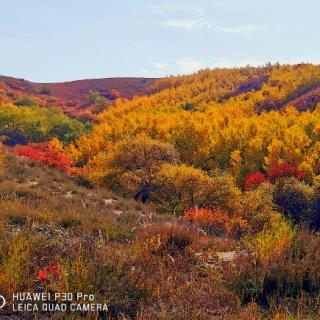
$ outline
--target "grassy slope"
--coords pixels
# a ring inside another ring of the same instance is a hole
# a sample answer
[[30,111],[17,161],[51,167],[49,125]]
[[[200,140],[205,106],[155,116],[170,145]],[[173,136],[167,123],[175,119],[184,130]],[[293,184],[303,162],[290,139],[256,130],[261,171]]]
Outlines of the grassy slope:
[[[134,201],[123,199],[107,191],[96,188],[90,189],[80,185],[60,171],[38,164],[30,160],[7,153],[3,158],[0,179],[0,292],[9,298],[13,292],[21,292],[51,290],[61,292],[89,292],[95,294],[97,301],[107,302],[114,317],[123,312],[125,320],[140,315],[140,319],[166,319],[166,315],[161,315],[162,306],[158,305],[158,298],[154,295],[156,291],[162,294],[169,312],[175,302],[170,300],[179,292],[177,308],[173,313],[177,318],[179,314],[187,316],[198,314],[202,307],[202,298],[209,299],[212,292],[207,290],[208,286],[216,287],[215,271],[205,282],[201,281],[207,272],[208,265],[217,263],[214,253],[218,250],[229,251],[239,246],[231,240],[225,241],[201,234],[196,230],[190,230],[173,217],[157,216],[151,206],[146,206]],[[51,264],[58,264],[61,269],[61,278],[53,278],[44,283],[39,281],[37,272]],[[73,316],[42,314],[36,319],[72,319]],[[16,316],[9,311],[10,302],[1,313],[11,319]],[[189,278],[197,292],[190,291],[191,287],[185,285],[185,277]],[[189,306],[187,295],[192,293],[195,304]],[[86,319],[96,319],[96,314],[81,314]],[[19,313],[26,319],[34,319],[36,315]],[[229,304],[236,305],[236,296],[231,296]],[[226,288],[225,297],[233,292]],[[219,284],[216,294],[222,289]],[[209,249],[203,256],[201,251]],[[207,319],[204,313],[200,319]],[[212,309],[217,302],[213,301]],[[172,276],[175,280],[171,284]],[[159,238],[154,238],[157,233]]]

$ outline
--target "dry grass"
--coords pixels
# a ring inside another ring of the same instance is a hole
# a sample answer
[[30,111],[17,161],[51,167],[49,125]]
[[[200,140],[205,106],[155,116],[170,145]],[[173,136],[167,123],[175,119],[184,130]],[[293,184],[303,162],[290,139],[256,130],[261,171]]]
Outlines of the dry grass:
[[[317,319],[319,310],[320,277],[317,266],[320,260],[317,250],[319,243],[318,236],[307,231],[296,231],[289,250],[280,250],[276,260],[260,259],[246,241],[204,234],[201,230],[179,218],[157,215],[151,206],[141,204],[131,200],[123,199],[105,190],[81,186],[59,171],[39,166],[31,161],[8,155],[2,170],[0,180],[0,288],[3,295],[10,295],[14,291],[43,291],[73,292],[80,291],[94,293],[98,301],[105,302],[109,305],[109,314],[100,315],[102,319],[180,320],[240,319]],[[97,319],[97,314],[79,314],[75,316],[56,313],[52,315],[42,314],[32,319]],[[44,282],[39,280],[38,272],[50,265],[59,265],[60,275]],[[14,317],[7,306],[4,310],[9,318]],[[258,240],[268,235],[261,233],[256,236]]]

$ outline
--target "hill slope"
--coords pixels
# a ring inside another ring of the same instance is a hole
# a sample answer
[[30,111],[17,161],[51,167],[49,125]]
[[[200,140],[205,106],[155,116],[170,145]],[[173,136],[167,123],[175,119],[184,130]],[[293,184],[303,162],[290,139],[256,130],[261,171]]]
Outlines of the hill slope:
[[[137,97],[129,101],[117,101],[116,106],[98,115],[99,122],[89,135],[81,137],[70,154],[77,161],[84,163],[88,162],[90,167],[102,177],[107,171],[106,166],[116,145],[145,136],[161,142],[170,144],[178,153],[182,162],[207,171],[218,169],[230,172],[237,171],[236,175],[238,182],[242,182],[247,174],[256,170],[265,170],[269,165],[285,162],[304,167],[311,175],[318,174],[317,165],[310,163],[312,154],[316,155],[320,111],[316,108],[319,102],[320,66],[303,64],[299,65],[278,65],[255,68],[204,70],[193,75],[161,79],[153,84],[153,95]],[[298,113],[289,107],[295,107],[299,111],[310,111]]]
[[[107,99],[114,99],[115,94],[121,98],[126,99],[131,99],[135,96],[140,96],[150,94],[150,86],[158,79],[148,78],[115,78],[93,79],[80,80],[67,82],[55,83],[36,83],[21,79],[4,76],[0,76],[0,88],[4,97],[8,100],[14,102],[18,97],[25,96],[35,96],[40,98],[46,106],[56,106],[61,107],[65,112],[74,116],[78,116],[85,111],[92,109],[88,101],[88,95],[91,90],[96,91]],[[45,94],[45,90],[49,90],[51,95]]]
[[[30,107],[21,102],[16,105],[2,104],[1,125],[16,134],[19,129],[30,141],[39,142],[12,148],[1,147],[0,168],[0,294],[10,298],[12,292],[81,292],[94,294],[97,302],[107,303],[109,311],[79,314],[84,319],[195,319],[199,320],[226,319],[316,319],[320,313],[318,301],[320,293],[319,251],[320,241],[320,227],[320,110],[318,106],[320,67],[311,65],[281,66],[268,65],[263,68],[205,70],[193,75],[162,79],[151,84],[151,94],[129,100],[117,99],[96,118],[100,121],[84,128],[68,121],[62,127],[59,114],[54,122],[50,110],[37,106]],[[40,313],[35,315],[20,313],[18,318],[35,319],[76,319],[78,314]],[[13,320],[12,301],[1,311]],[[41,101],[49,101],[53,96],[40,95]]]
[[28,94],[38,94],[42,87],[46,86],[52,90],[52,95],[53,95],[65,100],[73,100],[73,99],[85,101],[90,90],[95,90],[106,96],[110,95],[112,90],[117,90],[122,98],[130,99],[134,96],[147,94],[149,86],[157,79],[151,78],[112,78],[92,79],[88,79],[56,83],[38,83],[32,82],[22,79],[13,78],[13,77],[0,76],[0,81],[3,82],[12,89],[21,91]]

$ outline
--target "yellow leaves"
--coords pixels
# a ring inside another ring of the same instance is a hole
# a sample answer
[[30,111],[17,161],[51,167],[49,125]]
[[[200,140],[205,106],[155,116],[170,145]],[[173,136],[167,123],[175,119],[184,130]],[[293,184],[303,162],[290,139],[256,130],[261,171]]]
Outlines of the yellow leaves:
[[184,192],[191,194],[196,194],[197,192],[201,192],[203,187],[209,183],[209,177],[204,174],[201,170],[191,167],[184,165],[174,165],[164,164],[157,175],[157,184],[168,184],[168,187],[170,187],[170,192],[178,197],[182,197]]
[[304,174],[304,178],[308,183],[312,182],[314,178],[314,172],[311,164],[306,161],[303,161],[299,167],[299,170]]
[[234,176],[236,181],[239,182],[241,177],[241,170],[242,162],[241,151],[237,149],[237,150],[232,151],[231,155],[230,156],[230,171],[233,176]]
[[278,258],[281,258],[287,251],[290,248],[295,232],[290,223],[289,225],[285,220],[272,224],[272,226],[264,229],[261,233],[258,234],[254,240],[254,246],[259,260],[264,264],[268,264]]
[[55,150],[61,152],[63,151],[63,145],[59,139],[57,138],[53,138],[53,139],[49,141],[50,146]]
[[241,155],[241,151],[237,149],[238,150],[234,150],[231,154],[230,159],[230,166],[233,167],[237,167],[241,165],[242,159]]
[[30,240],[23,238],[22,234],[18,236],[14,236],[12,240],[5,242],[1,249],[3,250],[6,257],[2,263],[0,270],[0,285],[3,294],[7,294],[8,295],[16,291],[17,287],[21,286],[25,286],[29,285],[30,281],[28,278],[29,274],[29,270],[31,266],[30,260],[30,256],[31,246],[29,241]]
[[218,175],[213,172],[213,176],[209,176],[202,170],[182,164],[164,164],[156,175],[154,183],[156,192],[152,193],[153,201],[160,207],[166,207],[166,210],[173,212],[182,213],[187,209],[196,206],[210,208],[220,208],[223,210],[230,210],[234,208],[236,203],[239,199],[240,191],[235,185],[234,179],[229,175]]
[[320,137],[320,121],[318,121],[315,125],[314,129],[313,130],[314,135],[318,138]]
[[172,212],[176,213],[177,211],[181,213],[185,210],[195,205],[201,205],[204,200],[206,192],[205,191],[209,186],[210,178],[198,169],[184,165],[176,165],[164,164],[157,174],[156,178],[157,192],[155,201],[159,206],[163,206],[168,203],[168,209]]
[[74,145],[75,144],[71,144],[65,148],[64,152],[68,157],[69,158],[76,162],[81,158],[82,154],[81,150]]
[[200,166],[205,164],[205,162],[209,155],[211,147],[211,138],[210,134],[211,130],[210,126],[205,122],[201,122],[191,121],[193,122],[181,123],[181,127],[177,128],[177,131],[174,135],[174,143],[178,151],[183,162]]
[[239,151],[242,157],[241,164],[243,172],[258,170],[263,164],[268,167],[285,162],[300,166],[305,160],[312,166],[316,165],[317,161],[311,162],[307,160],[307,155],[313,147],[320,132],[320,109],[313,112],[300,113],[289,107],[286,114],[274,111],[259,115],[250,113],[246,115],[241,109],[230,101],[223,108],[218,104],[213,105],[203,112],[187,112],[182,109],[170,109],[166,110],[153,106],[147,98],[140,98],[135,102],[139,104],[135,109],[132,102],[119,105],[119,109],[114,108],[104,113],[104,121],[96,126],[91,134],[84,136],[73,145],[67,148],[67,152],[74,159],[81,162],[87,162],[101,152],[109,151],[115,143],[126,139],[130,139],[143,134],[148,137],[164,142],[170,142],[178,151],[183,162],[194,166],[214,168],[218,167],[223,168],[229,167],[239,181],[240,167],[240,160],[235,161],[235,150]]
[[263,162],[264,152],[264,146],[262,138],[259,136],[254,136],[253,138],[248,141],[248,144],[244,151],[245,156],[246,160],[246,165],[251,172],[258,170]]
[[[305,83],[312,84],[314,80],[313,74],[320,74],[320,69],[306,65],[298,68],[290,66],[272,67],[265,70],[268,81],[263,81],[261,90],[242,92],[232,97],[233,91],[239,89],[239,84],[258,79],[262,75],[253,69],[246,69],[245,73],[234,70],[207,70],[190,77],[181,77],[161,80],[154,85],[153,92],[158,92],[149,96],[135,98],[129,101],[116,100],[114,107],[98,115],[99,122],[90,134],[79,139],[74,145],[67,148],[67,153],[80,163],[88,163],[101,152],[114,153],[113,145],[143,135],[152,139],[171,144],[178,152],[183,163],[207,170],[218,168],[231,172],[239,183],[242,173],[252,172],[281,163],[287,163],[299,166],[311,177],[312,171],[316,174],[320,174],[320,164],[314,148],[320,138],[320,107],[313,112],[298,112],[294,107],[289,107],[284,110],[256,113],[256,107],[266,99],[270,99],[270,105],[288,97]],[[182,107],[188,102],[196,108],[187,111]],[[227,93],[232,95],[228,98],[224,98]]]
[[295,165],[299,165],[302,161],[304,153],[311,141],[301,127],[296,125],[285,130],[283,139],[284,143],[284,158],[285,162]]
[[105,174],[108,169],[109,158],[107,153],[105,152],[100,152],[95,156],[88,162],[88,167],[87,165],[88,170],[86,174],[86,178],[95,183],[101,185],[103,182],[103,178]]
[[277,164],[281,163],[283,155],[283,142],[279,140],[275,139],[274,139],[268,147],[267,150],[268,150],[268,154],[264,159],[266,167],[270,167]]

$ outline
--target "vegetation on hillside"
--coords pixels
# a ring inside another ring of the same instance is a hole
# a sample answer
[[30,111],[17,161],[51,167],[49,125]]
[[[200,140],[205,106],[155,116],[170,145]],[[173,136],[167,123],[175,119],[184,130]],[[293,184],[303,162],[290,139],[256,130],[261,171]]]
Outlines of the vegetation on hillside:
[[[203,170],[206,174],[218,170],[231,173],[239,186],[243,184],[247,175],[259,171],[265,172],[272,166],[283,163],[297,166],[305,175],[309,182],[313,181],[319,173],[318,159],[320,110],[312,107],[304,112],[300,112],[286,102],[283,101],[312,85],[313,87],[320,82],[320,68],[308,65],[300,66],[271,66],[259,69],[205,70],[193,76],[176,78],[163,80],[167,87],[170,82],[172,87],[150,97],[140,97],[125,103],[120,102],[99,116],[100,123],[94,127],[92,133],[83,136],[66,151],[77,162],[88,167],[96,180],[101,180],[113,170],[113,154],[116,154],[119,147],[128,141],[144,141],[145,137],[153,139],[154,143],[166,143],[176,150],[181,163]],[[265,79],[264,83],[245,92],[223,99],[224,96],[240,89],[242,83],[246,83],[253,78],[257,81],[257,77]],[[262,105],[270,105],[272,100],[275,107],[281,101],[288,107],[267,111],[260,110]],[[194,106],[195,110],[184,110],[187,102]]]
[[0,76],[0,104],[5,103],[23,103],[27,100],[31,100],[44,107],[58,107],[67,114],[82,121],[91,120],[95,120],[95,114],[101,111],[101,104],[97,107],[94,102],[88,103],[88,96],[90,96],[90,92],[94,91],[102,97],[105,98],[107,103],[112,101],[117,98],[124,99],[130,99],[135,96],[142,96],[150,93],[150,86],[157,79],[147,78],[116,78],[94,79],[81,80],[57,83],[48,83],[44,84],[31,82],[23,79],[18,79],[10,77]]
[[[3,119],[14,117],[20,121],[8,121],[15,127],[6,127],[27,137],[28,145],[3,148],[0,181],[1,212],[0,221],[0,286],[7,295],[13,290],[86,291],[94,293],[100,301],[106,301],[110,307],[108,313],[100,314],[101,319],[204,319],[317,319],[320,315],[319,231],[320,227],[320,109],[317,92],[320,85],[320,66],[302,64],[293,66],[268,65],[260,68],[205,70],[193,75],[167,78],[153,83],[152,95],[134,98],[128,102],[116,98],[110,105],[94,90],[88,98],[100,105],[98,119],[89,133],[84,126],[50,109],[23,105],[3,105]],[[58,122],[65,124],[65,131],[53,130]],[[97,314],[80,314],[86,319],[93,319]]]
[[63,144],[69,144],[77,139],[82,135],[89,131],[91,124],[83,124],[76,120],[70,118],[57,109],[40,107],[36,105],[30,105],[28,100],[23,100],[27,103],[22,105],[6,104],[0,105],[0,135],[4,137],[5,144],[14,145],[18,143],[35,142],[41,142],[48,141],[54,138],[58,138]]

